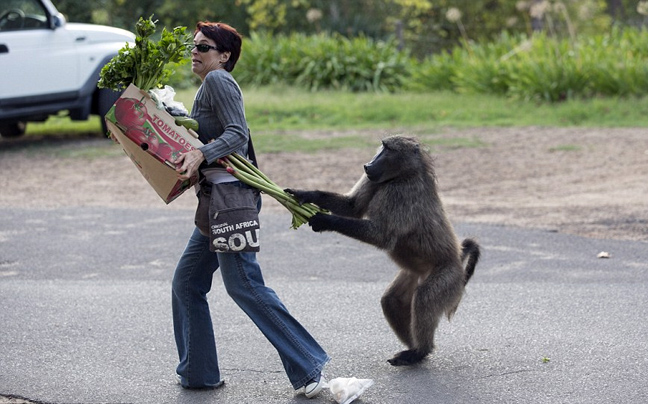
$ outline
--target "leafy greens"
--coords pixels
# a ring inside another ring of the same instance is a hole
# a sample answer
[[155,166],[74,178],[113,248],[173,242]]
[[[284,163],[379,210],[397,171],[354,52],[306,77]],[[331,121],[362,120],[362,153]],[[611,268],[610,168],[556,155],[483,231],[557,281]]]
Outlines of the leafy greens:
[[110,62],[103,67],[100,73],[99,87],[120,91],[132,83],[142,90],[147,91],[162,86],[171,77],[172,71],[165,68],[169,62],[180,63],[188,57],[190,50],[189,46],[192,38],[191,34],[186,32],[186,27],[176,27],[170,32],[164,27],[159,41],[154,41],[151,37],[156,31],[156,21],[152,21],[152,16],[147,19],[141,17],[136,25],[136,34],[135,47],[127,43]]

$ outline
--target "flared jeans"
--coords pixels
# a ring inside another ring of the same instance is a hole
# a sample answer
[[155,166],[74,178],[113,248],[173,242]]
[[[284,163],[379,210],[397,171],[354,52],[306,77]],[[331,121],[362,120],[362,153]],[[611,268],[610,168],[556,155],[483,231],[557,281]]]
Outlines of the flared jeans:
[[202,235],[196,227],[176,268],[172,284],[172,301],[174,332],[179,358],[179,364],[176,370],[184,387],[197,388],[216,386],[221,380],[213,328],[207,297],[212,285],[213,274],[219,267],[227,293],[255,324],[277,351],[293,388],[297,390],[320,374],[324,366],[330,359],[326,353],[308,332],[289,312],[272,289],[266,286],[255,253],[214,253],[209,250],[209,238]]

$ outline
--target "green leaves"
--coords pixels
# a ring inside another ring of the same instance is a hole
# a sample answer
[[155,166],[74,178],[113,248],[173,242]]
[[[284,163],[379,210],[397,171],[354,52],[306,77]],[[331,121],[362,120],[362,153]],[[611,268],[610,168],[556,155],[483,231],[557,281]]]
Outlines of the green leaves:
[[128,44],[126,44],[110,62],[103,67],[100,73],[100,79],[98,83],[98,88],[107,88],[118,91],[126,87],[133,81],[136,68],[136,64],[135,49]]
[[605,33],[561,39],[540,32],[530,37],[523,35],[514,36],[503,33],[496,41],[470,44],[465,47],[457,47],[451,53],[432,56],[417,64],[413,64],[413,80],[408,84],[409,89],[421,91],[451,90],[458,93],[479,93],[507,96],[518,99],[555,102],[573,98],[591,98],[599,96],[641,96],[648,93],[648,31],[629,28],[615,29]]
[[384,42],[361,36],[351,39],[338,35],[315,35],[293,34],[288,36],[253,33],[244,44],[243,55],[235,72],[237,80],[242,84],[263,85],[281,83],[294,84],[314,91],[322,89],[340,89],[357,92],[362,91],[391,92],[396,91],[406,79],[408,72],[409,57],[407,53],[399,51],[394,41]]
[[158,21],[152,21],[152,15],[149,19],[145,20],[141,17],[136,25],[136,33],[140,40],[145,40],[153,34],[156,30],[156,25],[154,24]]
[[152,21],[152,16],[147,19],[141,17],[136,25],[136,38],[134,47],[127,43],[112,60],[102,68],[98,87],[103,88],[108,88],[118,91],[132,84],[145,91],[162,86],[167,82],[173,71],[165,67],[169,63],[181,63],[189,57],[189,46],[192,36],[186,32],[186,27],[177,27],[168,32],[164,27],[160,38],[157,42],[151,38],[156,32],[156,21]]

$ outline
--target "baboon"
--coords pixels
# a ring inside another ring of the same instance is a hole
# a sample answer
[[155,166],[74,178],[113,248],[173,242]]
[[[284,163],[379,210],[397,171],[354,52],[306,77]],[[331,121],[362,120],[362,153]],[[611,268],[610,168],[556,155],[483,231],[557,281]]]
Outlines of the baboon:
[[466,239],[460,244],[447,217],[438,194],[432,157],[416,138],[392,136],[382,140],[382,145],[371,161],[364,166],[365,173],[348,193],[344,194],[315,190],[285,189],[301,203],[315,203],[332,214],[316,214],[308,222],[314,232],[334,231],[385,250],[400,270],[381,298],[382,311],[397,337],[408,347],[387,361],[394,366],[411,365],[422,361],[434,348],[434,334],[443,313],[450,319],[456,310],[462,297],[465,285],[472,275],[480,255],[480,247],[474,239]]

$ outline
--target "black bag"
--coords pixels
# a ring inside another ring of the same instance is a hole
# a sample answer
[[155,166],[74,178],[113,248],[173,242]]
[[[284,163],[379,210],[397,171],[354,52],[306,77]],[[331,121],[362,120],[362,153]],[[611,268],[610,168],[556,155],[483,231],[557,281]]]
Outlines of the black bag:
[[259,217],[257,207],[260,196],[259,191],[246,185],[235,183],[207,184],[203,182],[198,196],[199,200],[195,218],[195,224],[203,235],[210,237],[210,251],[226,253],[251,252],[258,252],[260,248],[259,239]]

